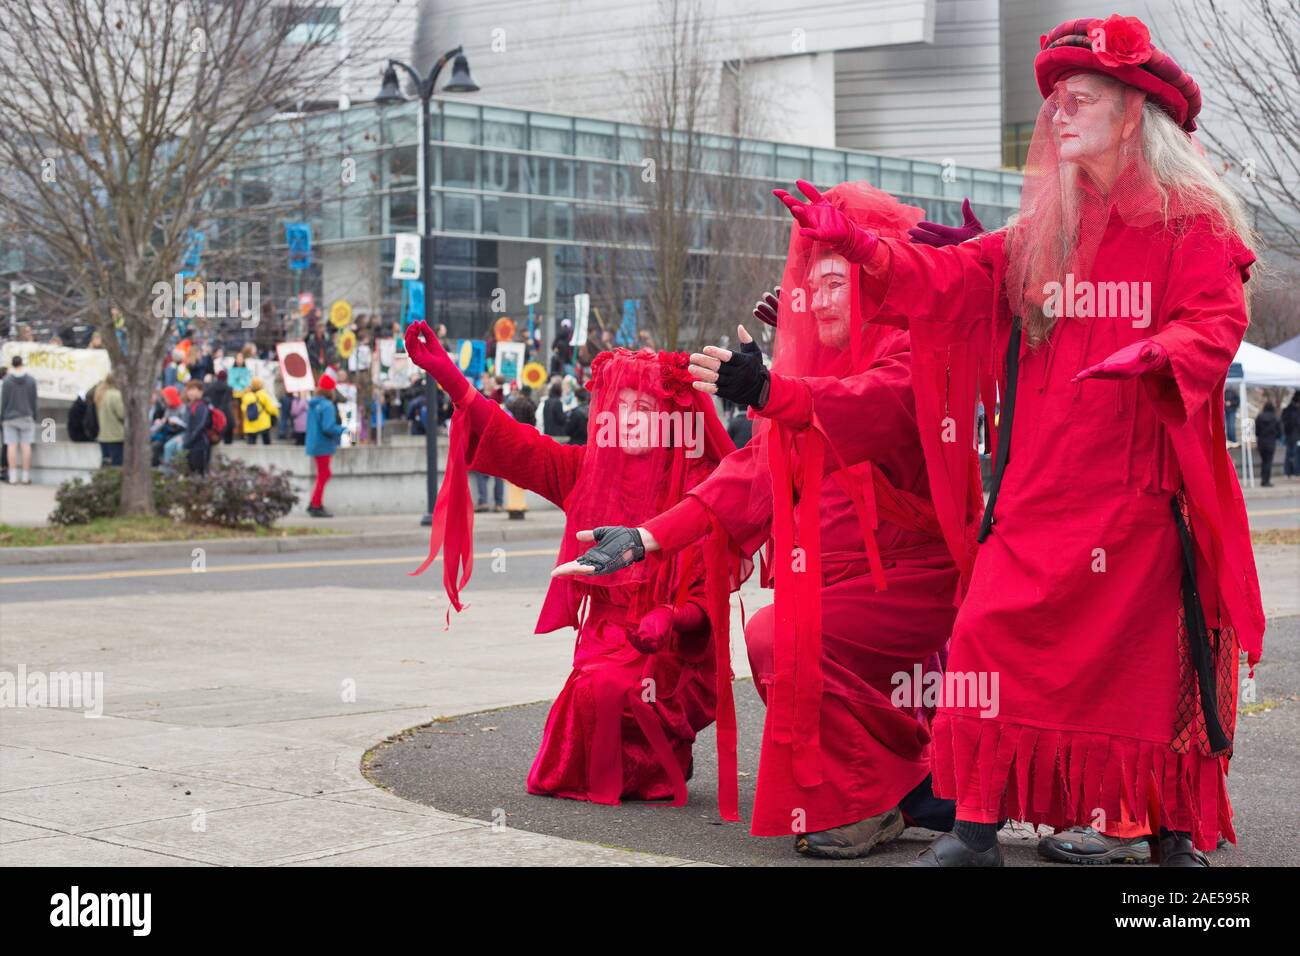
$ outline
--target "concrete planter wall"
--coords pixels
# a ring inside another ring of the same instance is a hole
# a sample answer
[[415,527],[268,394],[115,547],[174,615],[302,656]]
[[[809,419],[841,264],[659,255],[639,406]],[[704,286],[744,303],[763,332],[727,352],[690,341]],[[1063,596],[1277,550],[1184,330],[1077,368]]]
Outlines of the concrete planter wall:
[[[325,506],[338,515],[358,515],[408,513],[422,516],[426,505],[425,447],[422,438],[403,438],[393,444],[340,448],[332,459],[332,478],[326,489]],[[264,467],[271,466],[291,473],[293,485],[300,499],[293,513],[304,513],[314,484],[314,464],[302,447],[286,443],[250,446],[244,443],[217,446],[213,454]],[[38,484],[57,485],[73,477],[88,478],[100,465],[100,449],[97,443],[75,443],[66,440],[34,445],[32,481]],[[527,497],[529,510],[555,508],[530,492]],[[440,446],[440,469],[445,470],[445,441]]]

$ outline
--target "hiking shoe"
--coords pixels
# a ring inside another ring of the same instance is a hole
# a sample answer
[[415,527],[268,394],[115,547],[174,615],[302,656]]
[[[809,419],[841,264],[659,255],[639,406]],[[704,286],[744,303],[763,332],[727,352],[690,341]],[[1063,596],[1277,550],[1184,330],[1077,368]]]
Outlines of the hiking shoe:
[[1038,852],[1042,858],[1056,862],[1080,864],[1098,864],[1119,863],[1142,864],[1150,862],[1151,856],[1148,838],[1144,835],[1132,838],[1122,838],[1109,836],[1088,825],[1066,829],[1039,839]]
[[852,824],[795,836],[795,851],[803,855],[828,859],[853,859],[865,856],[876,846],[892,841],[900,835],[905,827],[902,814],[896,807],[880,814]]

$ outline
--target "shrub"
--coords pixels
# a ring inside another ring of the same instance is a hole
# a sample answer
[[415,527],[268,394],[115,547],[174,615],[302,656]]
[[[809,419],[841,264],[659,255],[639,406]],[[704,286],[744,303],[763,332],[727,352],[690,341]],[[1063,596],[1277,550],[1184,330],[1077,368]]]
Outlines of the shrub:
[[[213,460],[207,475],[203,476],[165,469],[153,471],[154,500],[157,511],[178,521],[233,527],[256,525],[268,527],[289,512],[298,499],[290,484],[290,473],[271,468],[261,468],[226,459]],[[59,525],[85,524],[99,518],[116,516],[120,512],[122,468],[110,467],[96,470],[87,481],[75,478],[63,483],[56,493],[56,507],[49,517],[51,523]],[[184,466],[184,457],[176,459]]]
[[[92,474],[88,482],[76,477],[63,483],[56,492],[56,507],[49,517],[49,522],[58,525],[86,524],[96,519],[115,516],[120,510],[122,479],[122,469],[114,467],[101,468]],[[154,472],[153,479],[155,501],[162,492],[165,476],[160,472]]]
[[237,527],[252,525],[269,527],[290,511],[299,498],[290,484],[290,473],[270,467],[265,468],[248,465],[240,461],[222,458],[213,461],[206,475],[180,474],[167,484],[164,501],[159,501],[159,507],[177,519],[193,523]]

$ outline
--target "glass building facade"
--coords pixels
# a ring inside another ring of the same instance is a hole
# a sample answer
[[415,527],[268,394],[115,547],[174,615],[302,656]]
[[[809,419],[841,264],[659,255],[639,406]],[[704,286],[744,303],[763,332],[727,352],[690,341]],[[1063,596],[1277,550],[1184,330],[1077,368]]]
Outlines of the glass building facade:
[[[649,129],[617,122],[435,99],[431,119],[433,144],[430,216],[437,237],[432,288],[425,293],[428,320],[445,323],[453,336],[479,337],[501,313],[492,309],[493,291],[523,280],[503,274],[522,271],[522,257],[549,246],[547,281],[557,319],[572,311],[572,295],[590,288],[588,247],[636,243],[647,209],[644,173]],[[291,279],[286,270],[272,272],[274,302],[287,301],[301,289],[331,299],[332,270],[368,275],[366,294],[351,296],[353,308],[397,319],[401,309],[401,282],[391,278],[395,233],[419,231],[419,102],[396,106],[366,105],[278,120],[260,127],[236,152],[210,233],[211,248],[254,261],[287,258],[283,223],[306,222],[313,228],[313,267]],[[769,194],[774,185],[791,186],[798,177],[825,185],[863,179],[925,210],[930,219],[959,225],[961,200],[967,196],[986,225],[996,228],[1019,206],[1020,173],[965,168],[840,149],[813,148],[755,139],[703,135],[696,154],[699,179],[730,179],[730,216],[744,215],[771,232],[772,274],[779,275],[789,224],[787,213]],[[702,208],[690,234],[693,255],[709,255],[709,208]]]

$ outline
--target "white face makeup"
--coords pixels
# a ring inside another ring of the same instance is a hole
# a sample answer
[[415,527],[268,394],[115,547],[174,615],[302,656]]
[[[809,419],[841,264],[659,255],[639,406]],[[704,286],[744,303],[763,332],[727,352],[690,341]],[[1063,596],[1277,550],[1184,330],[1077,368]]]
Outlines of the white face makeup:
[[850,265],[844,257],[834,254],[827,254],[816,259],[809,270],[807,281],[811,296],[810,309],[816,324],[819,340],[823,346],[842,349],[849,347],[851,307]]
[[1097,75],[1084,73],[1074,76],[1057,83],[1047,109],[1055,108],[1052,117],[1052,128],[1058,144],[1060,161],[1079,164],[1094,173],[1115,161],[1124,131],[1123,95],[1118,84]]
[[636,456],[646,453],[652,446],[651,438],[655,412],[658,407],[653,398],[628,386],[619,390],[617,397],[618,444],[625,454]]

